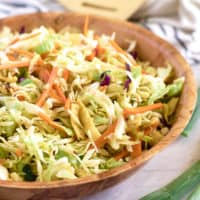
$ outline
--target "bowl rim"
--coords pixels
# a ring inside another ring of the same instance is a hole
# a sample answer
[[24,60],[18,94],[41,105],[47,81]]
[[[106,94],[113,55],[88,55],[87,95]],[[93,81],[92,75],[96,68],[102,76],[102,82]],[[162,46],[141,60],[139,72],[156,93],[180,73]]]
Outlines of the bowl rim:
[[[81,185],[100,181],[117,176],[121,174],[132,170],[151,158],[156,154],[162,150],[176,139],[181,133],[186,126],[190,119],[195,108],[196,103],[197,99],[197,88],[194,76],[191,68],[187,62],[180,54],[177,49],[166,41],[162,39],[158,36],[146,29],[132,22],[128,22],[126,21],[113,19],[100,16],[92,15],[91,13],[90,17],[94,19],[106,22],[112,22],[116,25],[118,25],[121,27],[125,26],[131,29],[137,29],[138,33],[143,32],[141,33],[151,38],[155,43],[161,42],[164,44],[162,48],[168,49],[168,54],[176,54],[176,58],[182,65],[182,66],[186,72],[188,84],[183,87],[189,87],[190,84],[194,87],[189,88],[193,97],[193,98],[188,97],[189,101],[187,106],[181,108],[182,112],[188,113],[188,117],[180,122],[186,125],[180,127],[180,123],[172,126],[168,134],[157,144],[149,150],[145,152],[140,156],[120,166],[101,173],[88,176],[80,178],[67,180],[59,180],[55,181],[41,182],[37,181],[33,182],[2,180],[0,180],[0,188],[35,189],[42,189],[64,187],[69,187]],[[87,15],[75,12],[44,12],[42,13],[37,13],[25,14],[7,17],[0,19],[0,28],[2,28],[1,22],[6,19],[11,20],[18,18],[29,17],[37,15],[48,16],[55,16],[64,15],[64,17],[84,17]]]

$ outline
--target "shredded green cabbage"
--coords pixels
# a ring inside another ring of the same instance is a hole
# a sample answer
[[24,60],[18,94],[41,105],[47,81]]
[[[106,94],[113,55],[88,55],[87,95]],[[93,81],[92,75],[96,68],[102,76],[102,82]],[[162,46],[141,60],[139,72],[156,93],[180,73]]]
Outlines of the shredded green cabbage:
[[[141,144],[142,151],[148,150],[165,136],[175,119],[175,112],[184,83],[184,77],[175,78],[172,65],[155,68],[148,63],[133,59],[130,54],[117,51],[110,42],[115,36],[102,35],[97,38],[93,31],[89,30],[88,35],[84,35],[80,32],[66,28],[57,33],[53,30],[45,27],[39,27],[28,33],[20,34],[11,32],[9,28],[4,28],[0,33],[0,90],[0,167],[4,173],[3,180],[26,181],[48,181],[66,179],[73,179],[99,173],[120,166],[131,159],[135,152],[133,146]],[[147,106],[161,102],[163,107],[157,110],[149,110],[143,113],[133,114],[126,117],[124,113],[128,109],[133,109],[143,106]],[[17,64],[4,69],[3,67],[16,62]],[[125,151],[126,155],[119,158],[117,156]],[[54,79],[52,74],[55,67],[57,70]],[[29,63],[18,68],[19,63]],[[113,130],[110,128],[117,122]]]

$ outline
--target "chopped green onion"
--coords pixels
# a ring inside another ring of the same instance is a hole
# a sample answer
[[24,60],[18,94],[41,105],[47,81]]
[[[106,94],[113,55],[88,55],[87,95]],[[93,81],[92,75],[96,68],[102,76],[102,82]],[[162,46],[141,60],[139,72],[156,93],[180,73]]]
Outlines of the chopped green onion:
[[28,84],[34,83],[33,80],[29,79],[26,79],[24,80],[20,83],[19,84],[20,86],[24,86]]
[[54,47],[55,38],[51,36],[50,36],[46,38],[42,43],[35,47],[35,52],[39,54],[43,54],[51,51]]
[[132,75],[134,79],[138,78],[141,74],[142,70],[141,71],[141,67],[136,67],[132,69]]
[[197,188],[195,188],[195,189],[190,195],[187,200],[199,200],[200,198],[200,186],[199,184]]
[[187,137],[192,128],[196,122],[200,117],[200,87],[198,90],[198,94],[196,106],[192,116],[188,124],[182,133],[183,136]]
[[200,161],[197,161],[196,163],[181,175],[174,180],[170,183],[162,188],[147,195],[140,199],[141,200],[176,200],[180,199],[189,191],[198,184],[200,184]]
[[37,176],[34,174],[32,170],[30,165],[26,164],[23,168],[23,172],[25,173],[24,178],[25,181],[35,181]]

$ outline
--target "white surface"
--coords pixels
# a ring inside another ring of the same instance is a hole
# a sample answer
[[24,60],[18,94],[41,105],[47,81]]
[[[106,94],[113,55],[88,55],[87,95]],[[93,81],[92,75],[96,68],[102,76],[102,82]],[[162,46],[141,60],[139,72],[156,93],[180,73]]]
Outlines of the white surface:
[[84,200],[114,200],[112,199],[121,200],[137,200],[143,196],[163,186],[171,181],[179,175],[196,161],[200,158],[200,118],[193,128],[188,138],[180,136],[174,143],[170,145],[163,151],[158,154],[152,159],[143,166],[135,173],[124,181],[118,184],[111,188],[105,190],[94,195],[89,196],[84,198]]

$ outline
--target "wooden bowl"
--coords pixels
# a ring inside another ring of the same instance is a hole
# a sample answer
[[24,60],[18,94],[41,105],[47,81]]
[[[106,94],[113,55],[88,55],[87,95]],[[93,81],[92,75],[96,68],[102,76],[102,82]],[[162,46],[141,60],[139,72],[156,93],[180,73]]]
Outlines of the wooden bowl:
[[[99,191],[118,182],[132,172],[139,166],[167,146],[179,136],[188,122],[195,107],[197,93],[196,92],[196,86],[192,72],[190,67],[184,59],[173,46],[138,25],[131,23],[115,20],[106,19],[101,17],[91,16],[90,19],[89,28],[94,30],[99,34],[103,33],[110,34],[116,31],[116,41],[123,47],[127,47],[128,43],[128,40],[137,40],[137,52],[142,60],[150,61],[155,66],[163,65],[167,62],[171,64],[174,67],[177,77],[184,76],[186,81],[184,87],[176,113],[176,120],[169,132],[158,144],[137,158],[121,166],[100,174],[93,175],[88,177],[81,178],[74,180],[69,180],[46,182],[24,182],[0,181],[0,198],[5,200],[9,199],[22,200],[26,199],[35,200],[57,198],[77,198],[93,192]],[[84,23],[85,16],[81,14],[71,13],[37,13],[32,14],[10,17],[0,20],[0,27],[9,26],[14,31],[19,31],[23,26],[27,32],[38,26],[43,25],[58,30],[68,25],[82,28]]]

